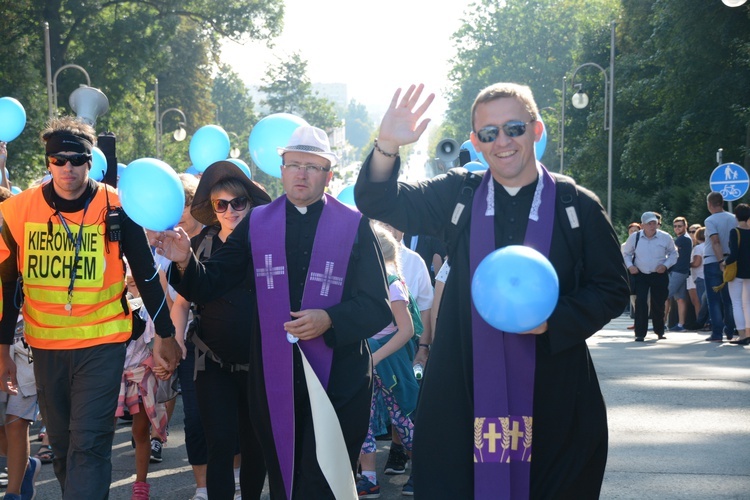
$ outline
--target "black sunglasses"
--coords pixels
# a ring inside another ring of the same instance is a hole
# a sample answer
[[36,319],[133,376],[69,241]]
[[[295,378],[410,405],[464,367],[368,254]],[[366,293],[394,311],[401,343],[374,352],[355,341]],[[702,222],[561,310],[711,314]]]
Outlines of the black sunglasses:
[[498,136],[501,128],[507,137],[513,138],[521,136],[526,132],[526,126],[536,120],[525,122],[518,120],[512,120],[500,126],[491,125],[482,128],[476,132],[476,134],[480,142],[487,143],[494,142]]
[[234,211],[241,211],[245,210],[248,204],[248,199],[243,196],[228,200],[220,199],[212,200],[211,202],[214,212],[219,213],[225,213],[230,205]]
[[92,156],[90,154],[82,153],[81,154],[65,155],[59,154],[49,155],[47,156],[49,163],[50,163],[56,166],[65,166],[67,162],[70,162],[72,166],[76,167],[84,164],[91,160]]

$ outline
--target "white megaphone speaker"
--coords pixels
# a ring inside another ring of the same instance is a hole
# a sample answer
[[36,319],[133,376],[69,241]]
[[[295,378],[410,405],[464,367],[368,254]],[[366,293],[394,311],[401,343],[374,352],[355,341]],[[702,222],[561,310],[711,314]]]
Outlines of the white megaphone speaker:
[[93,127],[95,125],[97,118],[107,112],[109,107],[108,98],[101,90],[81,84],[79,88],[72,92],[69,98],[69,102],[71,107],[81,121],[85,122]]
[[452,163],[459,157],[460,149],[458,142],[449,138],[448,139],[444,139],[439,142],[436,149],[436,158],[441,161],[447,163]]

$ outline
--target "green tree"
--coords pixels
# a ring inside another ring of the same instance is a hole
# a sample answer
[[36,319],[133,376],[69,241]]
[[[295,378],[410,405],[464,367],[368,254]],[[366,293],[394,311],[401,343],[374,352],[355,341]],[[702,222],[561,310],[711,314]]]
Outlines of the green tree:
[[269,107],[272,113],[289,113],[302,117],[309,123],[330,132],[341,124],[341,120],[337,116],[334,104],[317,93],[312,91],[312,85],[307,73],[308,62],[295,52],[286,60],[279,59],[279,64],[268,68],[259,89],[265,96],[263,103]]
[[[23,179],[23,185],[44,172],[43,156],[37,137],[47,118],[43,22],[49,22],[52,74],[66,64],[74,63],[85,68],[91,77],[92,86],[100,88],[109,98],[110,110],[97,121],[97,130],[113,130],[118,138],[118,156],[126,162],[138,157],[154,155],[154,77],[160,81],[160,108],[178,107],[187,115],[189,133],[214,119],[215,109],[210,99],[212,74],[219,54],[219,42],[222,37],[268,39],[280,33],[283,3],[270,1],[231,0],[209,3],[199,0],[116,1],[22,0],[11,2],[4,0],[0,25],[0,87],[2,94],[16,97],[25,105],[28,118],[26,130],[9,148],[9,164],[14,171],[11,180]],[[64,70],[56,79],[61,113],[68,113],[67,97],[84,79],[78,71]],[[177,143],[165,140],[165,159],[180,170],[190,164],[187,151],[189,141]],[[172,131],[178,116],[165,116],[164,130]]]
[[[354,147],[360,150],[370,146],[375,127],[365,106],[355,100],[351,100],[348,105],[344,117],[346,125],[346,140]],[[356,157],[360,153],[355,153]]]

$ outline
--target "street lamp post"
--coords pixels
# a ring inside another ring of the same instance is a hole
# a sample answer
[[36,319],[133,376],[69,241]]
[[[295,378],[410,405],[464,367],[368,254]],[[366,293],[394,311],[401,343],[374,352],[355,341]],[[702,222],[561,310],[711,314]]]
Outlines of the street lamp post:
[[68,64],[61,66],[52,76],[51,65],[51,55],[49,33],[49,23],[44,22],[45,36],[45,56],[47,83],[48,103],[48,110],[49,118],[52,119],[57,116],[58,99],[57,92],[57,76],[64,70],[70,68],[76,69],[83,73],[87,82],[87,86],[91,87],[91,80],[86,70],[81,66],[73,64]]
[[[236,146],[236,142],[231,148],[229,154],[230,158],[237,159],[241,154],[240,148]],[[240,140],[238,135],[235,133],[231,131],[227,134],[233,137],[238,141]]]
[[[575,84],[575,76],[580,69],[590,66],[597,68],[603,75],[605,84],[604,93],[605,102],[604,109],[604,130],[608,131],[608,165],[607,188],[607,210],[611,218],[612,210],[611,204],[612,194],[613,132],[614,88],[615,79],[614,72],[615,46],[615,22],[611,21],[611,39],[609,73],[598,64],[590,62],[582,64],[575,69],[571,78],[571,86],[576,90],[571,99],[573,106],[579,109],[585,108],[588,104],[589,100],[587,95],[581,91],[582,84]],[[561,161],[560,170],[562,173],[564,165],[562,148],[564,144],[564,115],[566,92],[566,78],[563,76],[562,110],[562,119],[563,121],[561,135]]]
[[173,111],[179,113],[182,118],[182,122],[179,123],[177,128],[174,132],[173,136],[176,141],[180,142],[186,138],[186,132],[184,127],[187,120],[185,115],[179,108],[168,108],[160,114],[159,103],[159,96],[158,79],[155,79],[155,113],[156,121],[155,125],[156,129],[156,136],[155,140],[156,148],[156,157],[161,160],[162,154],[162,150],[161,139],[163,131],[162,126],[163,119],[166,114]]

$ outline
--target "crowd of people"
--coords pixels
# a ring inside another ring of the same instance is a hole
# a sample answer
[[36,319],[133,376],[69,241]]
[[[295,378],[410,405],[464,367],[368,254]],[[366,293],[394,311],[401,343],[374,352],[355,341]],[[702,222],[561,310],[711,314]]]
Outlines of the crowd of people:
[[[706,331],[712,333],[704,340],[721,343],[725,339],[735,345],[750,345],[750,283],[750,244],[741,245],[743,235],[749,235],[750,206],[741,202],[734,209],[734,215],[724,210],[724,200],[720,192],[712,192],[707,195],[706,202],[709,215],[702,224],[689,225],[685,217],[676,217],[673,221],[674,238],[661,228],[661,214],[650,211],[642,214],[640,223],[632,222],[628,227],[628,238],[620,247],[630,275],[631,315],[636,321],[630,328],[635,332],[635,341],[643,342],[647,334],[649,318],[658,340],[666,339],[665,332]],[[670,306],[674,302],[677,306],[677,318],[670,322]]]
[[[675,238],[660,230],[660,215],[646,211],[622,247],[598,198],[568,177],[551,173],[537,160],[534,146],[544,131],[529,87],[502,82],[481,90],[471,109],[471,142],[489,164],[484,174],[454,168],[446,175],[414,183],[399,182],[400,148],[418,140],[430,121],[423,117],[434,99],[420,84],[395,93],[355,185],[356,210],[325,193],[339,162],[323,129],[301,125],[278,151],[284,194],[274,200],[231,161],[216,161],[198,177],[180,174],[187,204],[174,230],[146,231],[123,213],[115,188],[89,179],[94,130],[71,116],[52,120],[42,134],[50,179],[13,196],[2,189],[0,255],[3,307],[0,322],[0,388],[8,394],[0,452],[8,457],[6,498],[32,498],[41,461],[29,453],[29,427],[42,413],[52,462],[63,498],[107,498],[111,481],[111,457],[116,418],[130,416],[135,454],[132,499],[149,499],[148,464],[160,461],[178,391],[182,394],[187,457],[195,480],[194,500],[259,498],[266,481],[274,498],[379,498],[380,492],[375,457],[376,437],[392,439],[383,474],[410,474],[401,493],[429,498],[598,498],[608,451],[607,413],[586,340],[623,311],[630,295],[636,341],[644,341],[650,317],[657,338],[665,338],[672,299],[678,320],[669,331],[684,331],[694,308],[696,325],[711,324],[711,340],[726,338],[745,346],[750,339],[750,246],[750,206],[738,205],[733,218],[713,192],[708,197],[709,216],[703,228],[675,218]],[[471,303],[470,282],[479,262],[495,249],[524,244],[544,253],[559,275],[560,297],[552,316],[528,332],[502,332],[485,322]],[[736,278],[723,287],[723,268],[737,263]]]

